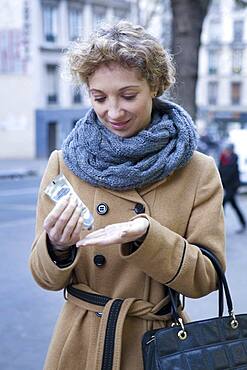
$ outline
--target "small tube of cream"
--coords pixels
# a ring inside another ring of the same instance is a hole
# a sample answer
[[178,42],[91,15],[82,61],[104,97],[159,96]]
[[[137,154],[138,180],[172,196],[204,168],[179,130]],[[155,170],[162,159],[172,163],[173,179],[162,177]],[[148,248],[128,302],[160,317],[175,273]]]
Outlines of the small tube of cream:
[[82,209],[81,214],[83,218],[83,224],[87,230],[93,229],[92,228],[94,221],[94,220],[93,216],[87,207],[82,201],[76,193],[67,178],[62,173],[57,176],[49,183],[44,192],[55,202],[57,202],[64,197],[68,195],[72,195],[75,196],[78,202],[78,205],[82,206]]

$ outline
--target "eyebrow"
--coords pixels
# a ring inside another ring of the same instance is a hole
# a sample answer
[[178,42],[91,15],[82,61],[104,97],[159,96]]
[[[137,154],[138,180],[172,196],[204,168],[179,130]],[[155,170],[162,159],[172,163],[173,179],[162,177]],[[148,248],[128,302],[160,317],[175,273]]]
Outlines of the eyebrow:
[[[141,86],[137,85],[128,85],[130,86],[126,86],[124,87],[119,89],[119,91],[123,91],[130,88],[138,88]],[[91,89],[88,91],[93,92],[99,92],[103,93],[103,91],[98,89],[93,89],[95,88]]]

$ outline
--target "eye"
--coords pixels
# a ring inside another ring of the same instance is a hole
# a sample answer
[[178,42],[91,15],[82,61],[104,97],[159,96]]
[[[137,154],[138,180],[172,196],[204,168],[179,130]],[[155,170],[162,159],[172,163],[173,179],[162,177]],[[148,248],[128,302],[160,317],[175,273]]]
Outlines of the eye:
[[135,99],[137,95],[129,95],[127,96],[127,95],[122,97],[126,100],[134,100]]
[[94,101],[101,103],[104,102],[106,98],[105,97],[101,97],[97,98],[95,96]]

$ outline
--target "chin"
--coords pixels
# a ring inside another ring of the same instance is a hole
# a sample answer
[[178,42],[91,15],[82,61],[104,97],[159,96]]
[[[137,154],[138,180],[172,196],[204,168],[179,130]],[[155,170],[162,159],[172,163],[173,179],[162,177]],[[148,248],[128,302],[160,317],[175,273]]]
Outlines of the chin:
[[127,138],[133,136],[133,135],[125,133],[113,132],[114,134],[120,137]]

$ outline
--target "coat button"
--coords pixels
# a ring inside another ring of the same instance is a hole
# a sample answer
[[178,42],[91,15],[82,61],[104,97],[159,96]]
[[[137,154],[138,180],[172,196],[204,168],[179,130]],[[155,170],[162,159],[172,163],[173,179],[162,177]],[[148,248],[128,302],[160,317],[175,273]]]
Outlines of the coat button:
[[109,208],[107,204],[105,203],[102,203],[98,204],[96,209],[98,214],[103,215],[104,215],[108,212]]
[[134,208],[135,213],[138,214],[145,213],[145,206],[143,204],[139,203],[137,203]]
[[106,262],[106,258],[102,255],[96,255],[94,258],[94,262],[97,267],[102,267]]

